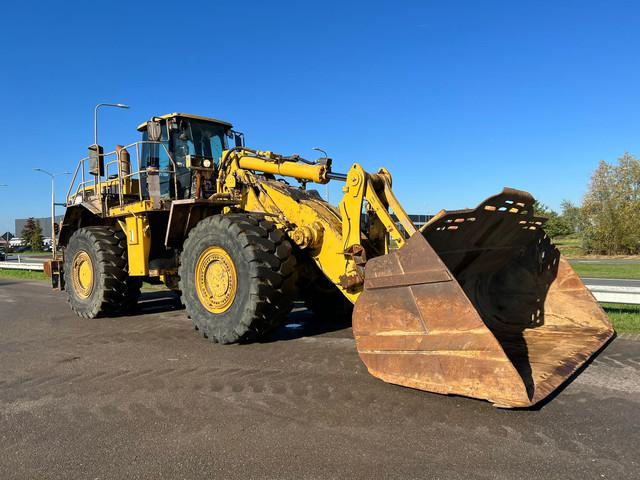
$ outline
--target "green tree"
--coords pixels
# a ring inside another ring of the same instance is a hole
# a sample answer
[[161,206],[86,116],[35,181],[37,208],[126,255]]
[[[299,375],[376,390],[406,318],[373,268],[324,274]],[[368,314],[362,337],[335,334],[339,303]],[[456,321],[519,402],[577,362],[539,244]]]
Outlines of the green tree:
[[583,217],[581,207],[575,205],[570,201],[565,199],[561,203],[561,215],[567,227],[570,231],[570,234],[580,233],[583,220]]
[[571,226],[565,219],[564,217],[540,202],[536,200],[534,204],[534,211],[535,215],[547,218],[544,228],[545,232],[552,238],[568,235],[573,233]]
[[626,152],[615,165],[602,161],[592,176],[588,191],[583,200],[581,211],[582,220],[580,226],[585,249],[591,253],[606,254],[634,254],[640,252],[640,161],[630,154]]
[[43,243],[43,239],[42,230],[39,222],[32,217],[30,217],[26,222],[21,233],[21,237],[26,244],[33,250],[38,251],[42,250]]

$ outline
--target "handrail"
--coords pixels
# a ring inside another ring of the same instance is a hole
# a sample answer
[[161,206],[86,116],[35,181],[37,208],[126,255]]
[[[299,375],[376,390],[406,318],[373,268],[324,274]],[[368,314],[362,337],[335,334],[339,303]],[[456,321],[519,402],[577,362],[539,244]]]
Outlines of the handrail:
[[[118,196],[119,204],[122,205],[124,201],[123,195],[124,181],[127,178],[131,178],[136,176],[141,177],[142,173],[147,171],[141,168],[141,160],[140,145],[151,144],[161,145],[166,153],[171,165],[171,169],[158,170],[163,173],[168,173],[173,177],[174,197],[178,197],[177,174],[177,165],[175,161],[164,142],[158,141],[141,140],[129,144],[101,155],[104,160],[108,157],[115,156],[115,159],[105,162],[105,169],[103,177],[94,175],[92,180],[85,180],[85,163],[91,157],[85,157],[81,159],[76,167],[71,183],[67,192],[66,201],[67,206],[71,205],[77,199],[78,195],[82,195],[82,202],[86,200],[85,194],[87,189],[86,186],[92,182],[94,195],[99,195],[98,188],[101,184],[109,182],[109,165],[117,164]],[[137,170],[133,171],[126,175],[122,175],[121,162],[121,151],[129,149],[135,147],[136,155]],[[74,187],[78,178],[78,173],[81,173],[81,180],[76,186],[73,202],[70,201]],[[142,201],[142,189],[138,188],[139,199]]]

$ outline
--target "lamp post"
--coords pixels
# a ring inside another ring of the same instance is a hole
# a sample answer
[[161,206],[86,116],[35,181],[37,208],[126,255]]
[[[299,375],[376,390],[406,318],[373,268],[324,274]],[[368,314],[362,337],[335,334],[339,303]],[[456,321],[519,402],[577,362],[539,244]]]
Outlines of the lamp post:
[[[0,187],[7,187],[10,186],[5,183],[0,183]],[[10,230],[11,230],[11,224],[9,224],[9,229],[8,227],[7,232]],[[9,240],[7,237],[7,242],[9,242]],[[8,246],[8,243],[7,244]]]
[[[8,185],[6,184],[0,184],[0,187],[8,187]],[[10,239],[6,239],[8,243],[9,240]],[[9,228],[10,230],[10,227]]]
[[127,105],[119,103],[116,104],[112,103],[100,103],[95,106],[94,111],[94,144],[98,146],[98,109],[103,106],[108,107],[112,107],[126,109],[131,108]]
[[71,175],[71,172],[62,172],[53,174],[43,169],[39,168],[34,168],[33,170],[43,173],[47,175],[51,178],[51,228],[52,250],[52,256],[55,260],[56,254],[56,247],[55,222],[55,199],[54,195],[55,177],[61,175]]

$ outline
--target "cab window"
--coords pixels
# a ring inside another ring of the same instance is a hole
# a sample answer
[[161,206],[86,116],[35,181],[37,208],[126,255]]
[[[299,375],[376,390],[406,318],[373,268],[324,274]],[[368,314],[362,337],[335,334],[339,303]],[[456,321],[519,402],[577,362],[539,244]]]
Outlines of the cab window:
[[[147,187],[145,170],[149,167],[157,168],[159,171],[161,197],[170,197],[171,180],[172,168],[171,161],[167,152],[168,147],[166,126],[164,123],[162,126],[162,137],[163,143],[166,148],[159,144],[142,143],[141,166],[141,174],[143,195],[147,196]],[[142,139],[144,142],[148,141],[148,132],[145,130],[142,135]]]

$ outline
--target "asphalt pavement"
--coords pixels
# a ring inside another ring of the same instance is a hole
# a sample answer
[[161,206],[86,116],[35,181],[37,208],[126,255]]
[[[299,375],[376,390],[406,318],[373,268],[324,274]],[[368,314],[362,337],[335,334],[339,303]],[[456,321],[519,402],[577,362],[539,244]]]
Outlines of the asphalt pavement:
[[380,478],[503,479],[526,478],[555,479],[624,479],[639,478],[640,340],[618,337],[553,400],[534,410],[501,410],[479,400],[433,394],[387,384],[370,376],[358,358],[349,326],[318,318],[301,309],[291,315],[288,324],[258,344],[224,346],[212,344],[198,335],[170,292],[145,292],[140,315],[86,321],[71,314],[63,294],[52,292],[45,283],[0,279],[0,479],[268,478]]
[[607,258],[592,259],[590,258],[582,258],[580,259],[570,259],[571,263],[582,263],[605,264],[640,264],[640,259],[629,259]]
[[640,280],[626,279],[607,279],[599,278],[581,277],[581,279],[586,286],[606,286],[629,287],[635,287],[640,288]]

